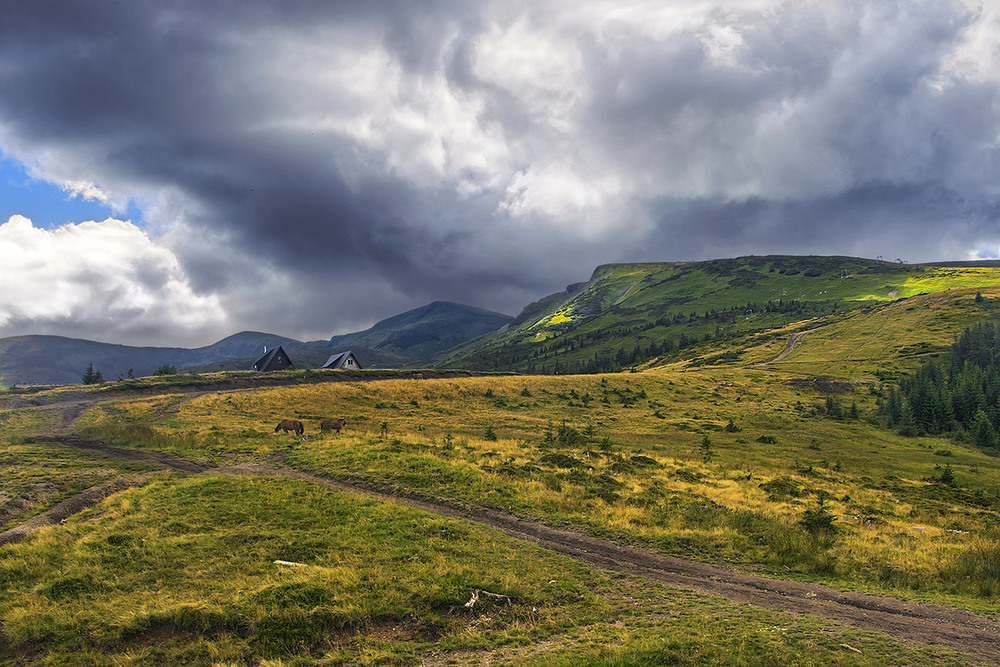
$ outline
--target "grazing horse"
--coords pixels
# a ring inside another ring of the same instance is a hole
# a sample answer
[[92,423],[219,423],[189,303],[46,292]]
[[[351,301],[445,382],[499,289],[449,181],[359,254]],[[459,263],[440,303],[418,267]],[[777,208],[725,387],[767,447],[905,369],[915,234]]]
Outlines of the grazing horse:
[[322,432],[327,432],[330,430],[334,430],[339,434],[341,430],[346,424],[346,419],[342,418],[337,419],[328,419],[321,421],[320,426]]
[[303,435],[304,431],[303,425],[300,421],[294,420],[282,420],[276,427],[273,432],[277,433],[280,429],[286,433],[293,430],[299,436]]

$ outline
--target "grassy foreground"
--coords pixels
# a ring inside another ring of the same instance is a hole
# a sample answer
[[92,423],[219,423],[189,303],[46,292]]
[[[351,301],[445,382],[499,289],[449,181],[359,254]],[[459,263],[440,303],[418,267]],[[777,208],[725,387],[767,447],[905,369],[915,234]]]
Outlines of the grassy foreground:
[[[965,664],[949,651],[907,648],[882,637],[630,580],[611,581],[564,559],[471,525],[289,479],[212,477],[166,479],[122,494],[25,544],[0,550],[0,605],[4,621],[0,657],[6,664],[95,665],[228,665],[461,664],[482,659],[555,665],[582,664],[876,664],[890,656],[895,664]],[[479,599],[469,608],[474,590]]]

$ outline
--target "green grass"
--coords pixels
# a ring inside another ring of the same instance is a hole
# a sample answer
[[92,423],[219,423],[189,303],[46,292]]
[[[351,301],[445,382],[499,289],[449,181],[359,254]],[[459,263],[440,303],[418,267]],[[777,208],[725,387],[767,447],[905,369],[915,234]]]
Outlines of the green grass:
[[9,528],[53,506],[69,496],[118,476],[131,477],[154,469],[148,464],[100,460],[91,454],[50,442],[26,443],[14,442],[3,446],[0,452],[0,531]]
[[[771,366],[771,370],[815,376],[841,377],[859,380],[869,380],[911,371],[928,359],[946,354],[961,332],[973,322],[997,317],[1000,313],[1000,288],[985,288],[978,290],[962,290],[918,296],[903,301],[859,310],[826,326],[820,321],[813,326],[821,327],[809,334],[793,355]],[[974,299],[977,292],[989,297],[979,304]]]
[[[431,656],[494,657],[499,664],[646,664],[668,660],[683,664],[875,664],[888,658],[896,664],[962,664],[945,651],[908,648],[878,635],[737,605],[713,598],[626,579],[609,580],[562,558],[464,522],[446,519],[386,502],[332,491],[297,479],[214,477],[161,481],[120,494],[23,544],[0,548],[1,661],[10,664],[257,664],[339,665],[346,664],[418,664]],[[466,605],[476,589],[505,597],[482,595],[472,608]],[[844,650],[844,642],[864,653]]]
[[[540,311],[505,330],[448,353],[441,363],[482,369],[539,372],[572,372],[602,358],[613,364],[618,352],[684,338],[690,340],[729,341],[811,317],[828,316],[930,292],[988,289],[1000,284],[1000,268],[914,266],[844,257],[808,257],[766,256],[688,263],[607,265],[598,268],[582,290],[546,300]],[[783,303],[785,308],[769,311],[766,305]],[[684,349],[669,356],[686,356]],[[629,359],[623,367],[636,364]],[[799,305],[788,311],[794,301]]]
[[[289,464],[345,479],[491,506],[581,528],[616,539],[638,541],[680,556],[764,565],[776,574],[821,580],[834,585],[929,599],[946,599],[962,606],[981,608],[1000,584],[989,564],[1000,532],[995,512],[1000,484],[1000,460],[964,444],[935,438],[908,438],[885,431],[877,422],[876,397],[865,384],[848,394],[830,397],[807,387],[789,386],[776,371],[711,368],[608,376],[506,377],[293,386],[248,392],[211,394],[181,403],[174,412],[159,410],[151,400],[119,401],[86,414],[82,434],[124,446],[153,449],[215,465],[283,458]],[[821,543],[799,523],[823,499],[836,517],[837,536]],[[273,432],[273,425],[287,416],[305,421],[306,440]],[[349,424],[342,435],[318,433],[319,419],[347,415]],[[859,418],[832,419],[825,414],[830,399],[857,410]],[[940,484],[944,463],[950,464],[958,486]],[[787,479],[796,493],[772,493],[772,484]]]
[[[614,623],[588,625],[574,636],[574,640],[514,664],[530,664],[548,667],[641,667],[653,665],[905,665],[937,660],[942,664],[966,664],[962,657],[947,651],[912,652],[875,634],[811,622],[806,619],[747,607],[737,608],[726,602],[702,598],[680,591],[669,592],[670,604],[649,591],[643,591],[642,608]],[[689,606],[682,602],[686,597],[697,605]]]
[[[268,478],[208,477],[183,481],[163,481],[118,495],[58,529],[49,529],[31,543],[0,549],[0,606],[4,611],[4,636],[14,654],[62,655],[95,650],[114,658],[150,649],[162,635],[178,635],[195,655],[212,645],[228,647],[218,659],[244,662],[254,657],[280,658],[295,655],[351,655],[367,644],[366,631],[385,631],[402,657],[433,641],[442,645],[488,646],[521,641],[531,632],[546,633],[602,615],[606,607],[593,591],[601,582],[577,566],[466,523],[444,519],[388,503],[335,492],[302,481]],[[475,589],[506,596],[483,599],[473,611],[464,606]],[[491,614],[490,630],[468,628],[470,620]],[[274,563],[278,560],[302,564],[294,567]]]

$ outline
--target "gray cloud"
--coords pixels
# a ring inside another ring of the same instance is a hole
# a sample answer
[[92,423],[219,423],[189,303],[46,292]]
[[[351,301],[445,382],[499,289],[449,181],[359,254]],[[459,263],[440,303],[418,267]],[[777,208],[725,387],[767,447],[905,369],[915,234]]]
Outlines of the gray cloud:
[[[916,262],[998,252],[998,14],[946,0],[827,3],[733,2],[710,8],[701,3],[553,2],[320,3],[61,2],[42,0],[6,9],[0,34],[0,150],[69,190],[96,192],[122,209],[133,201],[151,241],[177,260],[173,276],[196,299],[215,299],[219,314],[204,326],[191,327],[94,278],[85,279],[106,302],[138,314],[145,328],[111,326],[105,336],[132,342],[154,330],[178,343],[202,343],[239,329],[261,329],[308,339],[363,328],[376,319],[441,298],[514,313],[527,302],[588,276],[595,265],[612,261],[676,260],[777,252],[901,256]],[[166,289],[161,270],[133,271],[148,293]]]

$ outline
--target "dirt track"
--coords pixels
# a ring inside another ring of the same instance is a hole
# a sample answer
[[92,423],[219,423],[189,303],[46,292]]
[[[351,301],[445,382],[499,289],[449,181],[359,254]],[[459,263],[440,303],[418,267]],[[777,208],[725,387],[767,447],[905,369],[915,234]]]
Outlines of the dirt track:
[[757,368],[781,361],[789,356],[801,339],[808,334],[818,330],[818,328],[808,330],[794,333],[790,337],[782,351],[777,355],[770,359],[745,366],[744,368]]
[[[679,588],[690,589],[758,607],[820,617],[919,644],[944,646],[958,651],[983,664],[1000,664],[1000,621],[940,605],[912,603],[896,599],[835,590],[821,585],[766,578],[717,566],[667,556],[644,549],[621,545],[574,531],[546,525],[487,508],[458,506],[444,501],[347,484],[273,463],[214,468],[166,455],[112,447],[96,442],[57,436],[51,439],[68,446],[84,448],[103,457],[153,462],[165,469],[193,473],[253,476],[289,476],[350,493],[377,497],[448,517],[467,520],[499,530],[515,538],[530,541],[595,567],[645,578]],[[0,534],[0,544],[18,542],[38,528],[55,523],[98,502],[127,485],[118,478],[84,492],[17,527]]]

